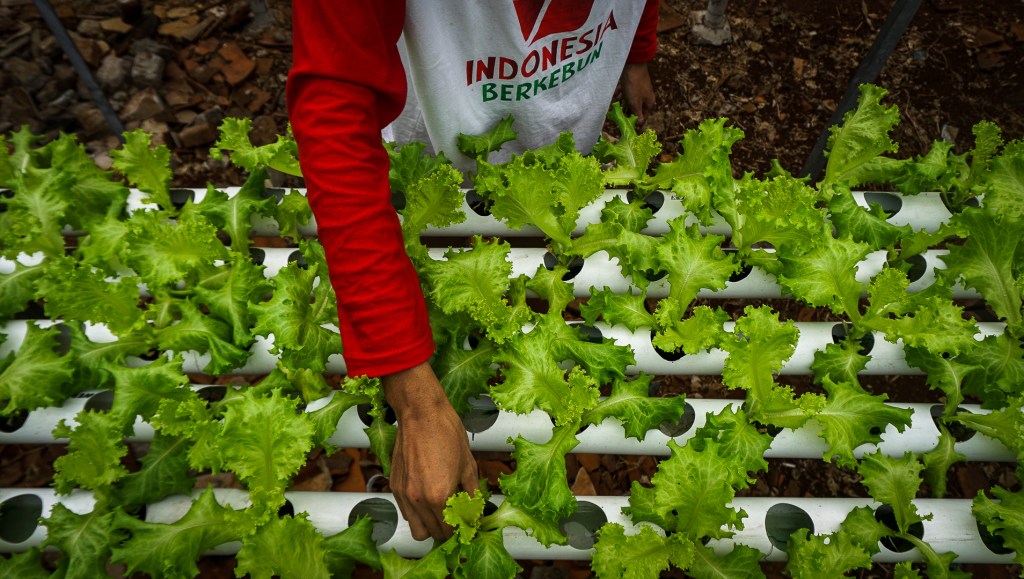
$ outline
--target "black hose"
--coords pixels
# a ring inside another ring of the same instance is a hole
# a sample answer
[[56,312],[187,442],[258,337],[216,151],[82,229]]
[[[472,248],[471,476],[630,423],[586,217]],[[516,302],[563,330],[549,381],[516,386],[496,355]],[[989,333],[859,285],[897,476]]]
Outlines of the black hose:
[[874,42],[852,78],[840,103],[825,128],[821,133],[800,174],[810,178],[812,183],[816,182],[825,164],[824,150],[830,134],[830,127],[839,124],[846,113],[856,107],[859,93],[859,86],[863,83],[874,83],[883,67],[919,8],[922,0],[896,0],[896,1]]
[[124,142],[124,127],[109,102],[105,94],[96,81],[91,71],[61,22],[52,6],[48,0],[33,0],[35,5],[79,76],[85,84],[93,101],[101,112],[107,124],[120,141]]

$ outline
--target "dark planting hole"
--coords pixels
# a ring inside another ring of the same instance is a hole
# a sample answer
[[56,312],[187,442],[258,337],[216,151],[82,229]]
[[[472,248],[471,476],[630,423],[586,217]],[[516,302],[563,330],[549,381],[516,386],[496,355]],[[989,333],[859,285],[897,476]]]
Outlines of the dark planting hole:
[[264,265],[266,258],[266,253],[263,249],[254,247],[249,248],[250,257],[254,264],[259,265]]
[[475,350],[478,345],[479,345],[480,341],[476,335],[470,334],[465,340],[463,345],[463,349],[468,351]]
[[[643,201],[645,208],[650,209],[654,215],[663,207],[665,200],[664,194],[659,191],[654,191],[646,196]],[[629,190],[626,198],[628,203],[632,203],[637,198],[635,191]]]
[[494,503],[489,500],[485,502],[485,504],[483,512],[483,516],[488,516],[496,512],[498,508]]
[[603,341],[603,335],[600,330],[592,326],[581,323],[574,324],[576,329],[581,335],[585,342],[595,344],[601,344]]
[[765,517],[765,525],[767,537],[774,547],[783,551],[787,551],[788,539],[792,533],[800,529],[808,529],[810,533],[814,534],[814,524],[812,519],[806,511],[794,505],[786,503],[778,503],[769,508]]
[[65,355],[70,351],[72,342],[72,336],[71,329],[65,324],[59,323],[55,325],[58,331],[57,344],[54,348],[54,352],[61,356]]
[[976,521],[976,526],[981,540],[988,549],[993,553],[999,555],[1006,555],[1014,552],[1014,550],[1006,547],[1004,537],[991,533],[983,523]]
[[196,393],[199,398],[205,401],[209,404],[218,402],[224,399],[227,391],[227,386],[210,386],[199,389]]
[[694,408],[686,401],[683,413],[677,421],[666,420],[661,422],[658,427],[659,431],[668,436],[674,438],[682,435],[689,431],[694,425],[696,416]]
[[192,189],[178,188],[173,188],[169,190],[169,196],[172,204],[176,209],[180,210],[189,202],[194,202],[195,193]]
[[667,271],[661,270],[656,271],[648,269],[642,271],[642,273],[645,279],[651,282],[659,281],[667,276]]
[[1,197],[9,199],[13,198],[14,194],[14,191],[9,189],[0,189],[0,197]]
[[492,399],[488,396],[481,396],[479,397],[471,397],[466,400],[470,407],[469,411],[462,417],[462,421],[467,431],[474,434],[484,432],[494,425],[499,415],[499,411]]
[[[562,277],[562,281],[569,281],[578,275],[582,269],[584,264],[584,258],[577,256],[572,256],[566,266],[568,270]],[[553,271],[558,264],[558,258],[549,251],[545,253],[543,260],[544,266],[549,271]]]
[[[944,405],[937,404],[930,407],[930,414],[936,426],[945,425],[950,434],[956,442],[964,442],[971,439],[976,433],[976,431],[960,422],[952,421],[947,423],[942,420],[942,416],[944,411]],[[957,407],[956,414],[965,413],[971,413],[961,407]]]
[[404,192],[392,190],[391,193],[391,203],[395,210],[399,211],[403,210],[406,206],[406,197]]
[[[776,436],[785,429],[782,427],[770,424],[765,424],[758,421],[753,421],[753,425],[760,431],[765,433],[774,438]],[[744,411],[745,409],[745,403],[744,401]]]
[[[950,213],[955,214],[961,211],[962,207],[952,207],[946,194],[942,194],[940,197],[944,205]],[[963,203],[963,207],[967,207],[980,208],[980,202],[977,197],[970,197]]]
[[37,301],[31,301],[26,303],[24,308],[13,316],[13,319],[22,320],[31,320],[46,319],[47,317],[44,307]]
[[161,355],[161,351],[154,348],[136,356],[141,360],[151,362],[152,362],[158,359]]
[[89,411],[108,412],[112,409],[114,400],[114,392],[111,390],[104,390],[93,395],[84,403],[84,410]]
[[260,194],[263,199],[274,197],[278,203],[282,202],[286,192],[284,188],[270,187],[272,188],[267,188]]
[[[895,533],[899,532],[898,527],[893,508],[888,505],[882,505],[875,511],[874,518],[878,521],[884,524]],[[888,550],[899,553],[907,552],[914,548],[913,544],[905,539],[887,536],[882,538],[881,542]],[[919,539],[923,539],[924,529],[922,522],[917,522],[910,525],[908,530],[909,534]]]
[[[845,325],[841,323],[838,323],[833,326],[831,331],[833,343],[837,344],[843,341],[847,338],[847,329]],[[868,355],[872,350],[874,343],[874,337],[872,333],[867,333],[859,340],[860,344],[859,354],[864,355]]]
[[604,511],[596,505],[587,501],[579,501],[577,511],[559,523],[560,530],[567,536],[569,545],[577,549],[584,550],[593,548],[595,541],[595,533],[608,522]]
[[746,265],[742,265],[740,270],[730,275],[729,280],[731,282],[736,282],[740,281],[744,279],[750,274],[752,270],[752,266]]
[[8,416],[0,416],[0,432],[9,433],[15,432],[23,426],[27,420],[28,415],[28,411],[24,410],[19,410]]
[[287,261],[289,264],[295,262],[299,268],[304,269],[308,269],[308,263],[304,255],[298,250],[294,250],[288,257]]
[[10,498],[0,503],[0,540],[13,544],[21,543],[29,539],[38,527],[43,508],[43,503],[40,497],[34,494],[22,494]]
[[899,212],[902,208],[902,200],[897,196],[890,193],[878,192],[864,192],[864,200],[870,204],[876,204],[882,208],[890,218]]
[[654,345],[653,340],[657,334],[657,330],[652,330],[651,333],[652,346],[657,354],[664,360],[672,362],[676,361],[684,357],[685,353],[681,347],[671,352],[666,351]]
[[[362,422],[368,427],[372,424],[374,418],[370,415],[371,405],[367,404],[361,404],[357,406],[357,413]],[[384,420],[389,424],[394,425],[397,420],[395,412],[389,405],[385,404]]]
[[395,505],[386,499],[378,498],[372,498],[361,501],[355,505],[348,516],[348,525],[352,526],[360,517],[369,516],[374,523],[371,536],[377,547],[389,540],[395,533],[398,521],[398,513]]
[[906,261],[909,266],[907,273],[908,280],[911,284],[922,278],[926,271],[928,266],[927,261],[924,257],[919,254],[909,257]]
[[280,507],[277,513],[278,517],[282,517],[289,516],[294,517],[295,513],[294,507],[292,503],[287,499],[284,504]]
[[470,208],[476,213],[481,216],[490,216],[491,213],[490,209],[494,202],[485,199],[474,189],[469,189],[466,193],[466,201]]

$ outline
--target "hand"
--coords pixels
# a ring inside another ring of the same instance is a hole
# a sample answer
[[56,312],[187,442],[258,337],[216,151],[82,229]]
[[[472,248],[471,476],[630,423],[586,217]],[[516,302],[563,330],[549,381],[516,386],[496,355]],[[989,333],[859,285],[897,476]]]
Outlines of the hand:
[[642,127],[646,120],[647,116],[653,112],[655,103],[655,95],[653,85],[649,73],[647,63],[626,63],[620,79],[622,94],[626,109],[632,114],[637,115],[637,128]]
[[398,424],[397,437],[392,459],[390,485],[403,516],[408,521],[413,538],[421,540],[431,537],[442,542],[452,534],[452,529],[444,522],[442,512],[448,497],[460,490],[471,492],[478,487],[477,466],[469,447],[465,427],[449,402],[440,383],[429,364],[423,363],[410,369],[382,377],[385,396],[388,402],[396,412]]

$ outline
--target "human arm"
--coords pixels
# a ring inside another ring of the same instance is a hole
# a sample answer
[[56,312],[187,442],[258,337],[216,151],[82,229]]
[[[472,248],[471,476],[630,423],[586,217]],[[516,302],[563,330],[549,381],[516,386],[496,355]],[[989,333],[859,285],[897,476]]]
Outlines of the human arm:
[[627,110],[638,116],[638,125],[642,126],[655,106],[655,94],[648,68],[648,62],[653,58],[657,48],[658,0],[647,0],[625,65],[620,80],[620,85]]
[[[453,416],[457,419],[427,362],[434,349],[425,302],[414,267],[406,254],[397,215],[391,205],[387,155],[381,144],[381,131],[402,109],[406,93],[405,75],[396,45],[404,19],[404,1],[372,1],[293,1],[293,64],[287,87],[289,115],[312,208],[338,302],[339,322],[348,374],[381,377],[388,400],[400,417],[398,440],[391,461],[403,475],[391,485],[415,538],[444,538],[445,527],[437,525],[446,497],[457,490],[466,477],[424,452],[424,446],[443,458],[455,457],[475,470],[464,427],[454,428]],[[406,496],[412,496],[415,508],[407,508]],[[447,491],[438,503],[436,488]],[[422,496],[431,499],[423,507]]]

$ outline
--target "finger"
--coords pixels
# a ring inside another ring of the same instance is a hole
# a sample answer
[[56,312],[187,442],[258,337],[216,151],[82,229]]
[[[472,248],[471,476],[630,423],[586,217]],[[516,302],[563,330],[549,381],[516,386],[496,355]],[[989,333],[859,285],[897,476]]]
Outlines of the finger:
[[413,501],[414,508],[417,519],[422,525],[426,534],[432,537],[439,542],[446,540],[450,533],[446,532],[443,517],[443,503],[440,505],[436,505],[423,501],[419,502]]
[[421,541],[425,540],[433,535],[420,512],[414,505],[403,499],[402,502],[406,505],[402,512],[403,516],[409,524],[410,531],[414,539]]
[[476,490],[480,488],[480,481],[478,477],[478,467],[474,459],[465,468],[461,478],[461,488],[468,493],[472,495]]

